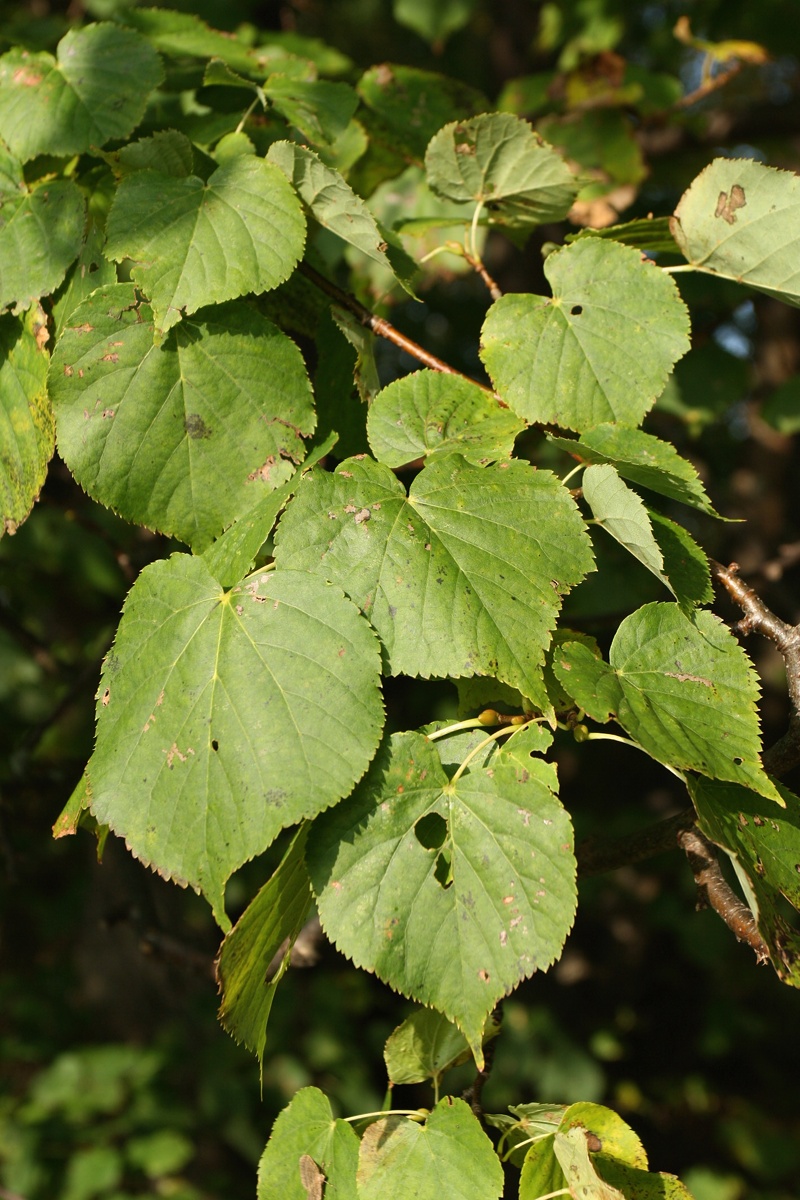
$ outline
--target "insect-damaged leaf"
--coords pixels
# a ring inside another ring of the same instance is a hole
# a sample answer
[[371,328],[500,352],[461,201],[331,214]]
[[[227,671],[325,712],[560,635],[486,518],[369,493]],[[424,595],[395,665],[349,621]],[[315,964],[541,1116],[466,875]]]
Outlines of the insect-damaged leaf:
[[342,1119],[334,1119],[328,1098],[315,1087],[306,1087],[297,1092],[289,1104],[277,1117],[269,1141],[260,1161],[258,1171],[257,1200],[319,1200],[309,1188],[316,1182],[324,1185],[324,1200],[359,1200],[356,1184],[360,1141],[350,1125]]
[[654,603],[645,605],[622,622],[613,641],[606,664],[585,646],[569,642],[559,647],[552,661],[556,676],[578,705],[596,720],[607,721],[612,716],[656,760],[680,770],[694,770],[709,777],[743,784],[781,804],[780,795],[760,764],[761,741],[756,706],[759,693],[758,679],[748,657],[725,625],[713,614],[701,610],[690,622],[675,604]]
[[452,785],[434,746],[420,733],[396,734],[385,744],[363,783],[349,799],[315,822],[309,836],[307,860],[323,926],[343,952],[405,994],[444,1013],[462,1029],[480,1065],[484,1022],[498,999],[535,971],[546,969],[558,956],[572,923],[576,901],[575,868],[570,820],[557,798],[557,778],[553,766],[527,753],[524,763],[501,754],[488,769],[468,770]]
[[275,559],[285,566],[312,571],[338,583],[370,619],[382,640],[390,672],[424,676],[490,675],[513,685],[544,711],[551,711],[540,669],[564,595],[592,569],[590,543],[573,498],[553,475],[516,460],[480,469],[453,454],[426,467],[415,479],[408,495],[388,468],[366,459],[349,459],[332,474],[313,471],[288,507],[276,534]]
[[674,364],[689,348],[689,315],[672,279],[632,248],[589,237],[549,255],[543,267],[552,288],[552,297],[509,294],[496,301],[489,311],[482,332],[482,359],[500,396],[526,421],[550,423],[582,432],[609,420],[632,427],[639,424],[661,391]]
[[89,765],[93,813],[126,840],[132,852],[162,874],[195,887],[206,895],[220,924],[227,925],[222,899],[225,881],[237,867],[265,849],[281,830],[321,811],[349,792],[375,752],[384,718],[379,685],[379,654],[374,636],[354,606],[337,589],[296,571],[257,572],[229,592],[223,591],[200,558],[178,555],[145,568],[129,594],[114,645],[105,662],[99,692],[96,750]]
[[671,223],[672,232],[684,255],[697,269],[748,285],[796,306],[800,305],[800,181],[794,172],[778,170],[755,160],[715,159],[692,183],[680,202]]
[[163,80],[161,58],[141,35],[112,23],[99,23],[80,30],[70,30],[58,44],[56,58],[47,52],[32,53],[17,47],[0,58],[0,125],[4,141],[23,162],[45,153],[60,156],[79,154],[114,139],[126,138],[143,117],[150,92]]
[[54,353],[50,371],[50,388],[56,410],[59,450],[78,481],[93,497],[133,521],[180,538],[199,552],[237,517],[252,509],[268,493],[286,481],[306,454],[301,435],[311,434],[315,420],[310,385],[300,351],[290,339],[243,301],[208,309],[185,321],[160,344],[154,344],[150,307],[138,303],[134,287],[121,283],[95,293],[73,312]]

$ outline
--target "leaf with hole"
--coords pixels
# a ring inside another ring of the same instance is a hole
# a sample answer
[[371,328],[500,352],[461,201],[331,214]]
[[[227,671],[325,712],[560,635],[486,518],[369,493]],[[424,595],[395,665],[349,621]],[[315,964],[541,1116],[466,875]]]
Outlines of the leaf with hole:
[[689,348],[689,315],[672,279],[632,248],[588,237],[549,255],[543,268],[552,288],[552,298],[530,295],[506,295],[492,305],[483,326],[481,356],[498,393],[527,422],[551,423],[581,432],[611,420],[625,426],[638,426],[661,391],[674,364]]
[[164,78],[160,58],[148,41],[132,30],[109,22],[70,30],[58,44],[55,58],[47,52],[32,53],[16,47],[0,58],[0,124],[4,141],[23,162],[42,154],[61,156],[80,154],[114,139],[125,139],[142,119],[151,92]]
[[261,294],[289,278],[304,250],[305,221],[299,200],[281,171],[271,163],[251,155],[241,155],[219,166],[206,182],[193,175],[178,179],[153,170],[140,170],[122,179],[108,219],[106,253],[113,261],[133,260],[130,274],[151,301],[158,329],[165,332],[178,322],[184,314],[252,292]]
[[685,257],[696,269],[750,286],[795,306],[800,305],[800,235],[797,231],[800,214],[800,181],[794,172],[775,169],[752,159],[718,158],[706,167],[685,192],[671,221],[671,231]]
[[59,451],[80,483],[93,497],[133,521],[180,538],[200,552],[231,523],[290,477],[306,452],[301,436],[312,433],[315,420],[310,386],[300,351],[287,336],[242,301],[209,309],[185,321],[160,344],[154,344],[152,316],[130,284],[120,284],[95,293],[74,311],[57,345],[50,368],[50,389],[56,411]]
[[343,952],[407,996],[434,1007],[458,1024],[480,1066],[484,1023],[498,999],[535,971],[546,970],[558,956],[573,920],[576,898],[575,871],[570,820],[557,798],[557,778],[553,766],[528,754],[525,763],[497,758],[488,769],[469,770],[450,783],[434,745],[418,733],[395,734],[380,752],[366,778],[351,798],[314,822],[309,838],[307,861],[323,927]]
[[339,590],[299,572],[257,572],[226,593],[198,557],[176,555],[146,567],[128,595],[115,642],[105,661],[98,693],[96,748],[89,765],[93,814],[125,839],[131,852],[162,874],[204,892],[220,925],[227,926],[223,897],[226,878],[243,863],[266,849],[282,829],[315,815],[347,794],[363,773],[376,750],[383,722],[377,644],[364,619]]
[[395,381],[380,391],[370,407],[367,428],[370,445],[376,458],[390,467],[398,467],[421,457],[429,462],[453,452],[461,453],[467,461],[481,465],[510,457],[516,436],[526,427],[522,421],[482,388],[461,377],[423,369]]
[[561,606],[561,598],[593,568],[589,540],[572,497],[554,476],[515,460],[480,469],[453,454],[426,467],[413,481],[408,495],[388,468],[366,459],[349,459],[332,474],[313,472],[287,508],[276,533],[275,556],[280,564],[317,573],[338,583],[365,613],[381,637],[390,673],[435,676],[490,675],[516,687],[542,711],[551,711],[540,667]]
[[727,627],[713,614],[700,610],[690,622],[674,604],[656,603],[643,606],[621,623],[612,643],[607,663],[595,657],[587,647],[572,642],[561,645],[552,662],[555,673],[567,692],[595,720],[606,721],[612,716],[654,759],[679,770],[693,770],[712,778],[740,783],[781,804],[780,795],[762,767],[760,757],[761,743],[757,707],[759,684],[753,666]]

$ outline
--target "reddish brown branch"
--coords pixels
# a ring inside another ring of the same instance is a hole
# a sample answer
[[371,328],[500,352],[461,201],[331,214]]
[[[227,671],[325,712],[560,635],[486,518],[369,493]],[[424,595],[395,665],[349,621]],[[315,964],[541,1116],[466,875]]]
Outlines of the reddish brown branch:
[[463,253],[466,260],[470,265],[480,276],[487,288],[493,301],[502,298],[503,293],[489,272],[480,258],[472,255],[464,249]]
[[741,62],[736,62],[730,68],[714,77],[705,81],[697,88],[681,97],[671,106],[671,110],[679,110],[689,107],[703,99],[707,96],[727,85],[741,70],[743,65]]
[[678,841],[686,855],[698,889],[698,908],[712,907],[739,940],[746,942],[754,951],[759,962],[769,961],[769,949],[759,931],[753,914],[746,904],[736,896],[722,874],[716,848],[694,827],[679,834]]
[[763,755],[763,763],[769,773],[780,776],[800,762],[800,627],[785,623],[771,611],[751,587],[738,578],[738,564],[732,563],[727,567],[710,559],[711,572],[745,614],[736,627],[742,634],[759,633],[770,640],[776,645],[784,660],[787,678],[787,686],[792,707],[789,728],[784,736]]
[[303,262],[298,269],[316,286],[343,308],[352,314],[361,324],[376,334],[393,343],[427,367],[440,372],[464,378],[491,395],[494,395],[492,389],[483,384],[469,378],[404,335],[386,320],[375,315],[354,297],[323,276],[307,263]]

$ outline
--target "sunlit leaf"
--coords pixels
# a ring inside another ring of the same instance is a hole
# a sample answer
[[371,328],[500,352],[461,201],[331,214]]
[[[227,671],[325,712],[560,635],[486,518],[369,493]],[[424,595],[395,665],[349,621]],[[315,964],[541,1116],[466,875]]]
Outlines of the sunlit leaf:
[[132,276],[152,302],[158,328],[164,332],[177,323],[185,313],[246,294],[268,291],[287,279],[304,251],[305,221],[299,201],[280,169],[256,156],[243,155],[224,163],[204,182],[194,175],[178,179],[153,170],[140,170],[122,179],[108,219],[107,255],[114,260],[133,259]]
[[306,452],[300,435],[313,432],[314,417],[310,386],[299,350],[287,336],[242,302],[210,309],[184,322],[160,344],[154,345],[152,320],[148,306],[138,304],[133,286],[122,283],[95,293],[74,311],[53,355],[49,384],[56,411],[60,452],[85,490],[130,520],[178,537],[198,550],[292,474]]
[[556,795],[557,779],[553,766],[527,754],[525,763],[497,757],[487,769],[469,770],[451,784],[434,745],[419,733],[397,734],[383,747],[367,777],[351,798],[315,822],[308,842],[308,865],[324,929],[344,953],[403,993],[444,1013],[461,1027],[479,1064],[482,1060],[483,1023],[498,999],[535,971],[547,969],[558,956],[573,920],[576,893],[571,824]]
[[315,1087],[307,1087],[299,1090],[288,1105],[276,1118],[268,1144],[259,1162],[257,1200],[312,1200],[301,1173],[301,1160],[307,1157],[317,1166],[317,1178],[322,1174],[325,1200],[360,1200],[356,1185],[359,1151],[359,1139],[349,1124],[342,1119],[334,1119],[328,1098]]
[[552,662],[556,676],[580,707],[596,720],[607,721],[611,716],[658,761],[680,770],[694,770],[711,778],[737,782],[781,803],[779,794],[761,766],[759,721],[756,706],[760,689],[752,664],[727,627],[715,615],[701,610],[690,622],[675,604],[646,604],[622,622],[612,642],[608,664],[595,657],[587,647],[569,642],[560,647]]
[[750,159],[714,159],[692,183],[681,199],[671,223],[672,233],[684,256],[697,269],[745,284],[796,306],[800,304],[800,233],[797,228],[800,215],[800,180],[794,172],[779,170]]
[[500,396],[524,419],[583,431],[608,421],[636,427],[648,412],[676,361],[689,349],[689,316],[672,279],[632,248],[589,237],[548,256],[543,267],[553,290],[552,298],[530,295],[505,295],[490,308],[482,332],[482,358]]
[[349,459],[332,474],[313,472],[287,509],[276,534],[275,555],[280,564],[314,572],[340,584],[378,630],[391,674],[459,676],[485,673],[519,688],[537,707],[550,711],[540,666],[561,606],[561,598],[593,568],[588,537],[572,497],[552,474],[513,460],[484,468],[473,466],[456,454],[428,465],[413,481],[409,495],[388,468],[366,459]]
[[58,45],[56,56],[14,48],[0,58],[0,129],[5,142],[23,162],[41,154],[66,155],[83,153],[93,146],[104,146],[109,140],[126,138],[141,120],[151,91],[162,81],[163,73],[159,56],[147,40],[135,32],[115,24],[103,23],[69,31]]
[[204,892],[220,924],[226,925],[223,896],[226,880],[237,867],[265,849],[282,829],[317,813],[347,794],[366,768],[377,746],[383,721],[377,647],[370,629],[340,591],[300,572],[258,572],[225,593],[199,558],[177,555],[146,567],[129,594],[113,647],[105,662],[98,694],[96,748],[89,766],[93,814],[125,839],[130,851],[162,874]]

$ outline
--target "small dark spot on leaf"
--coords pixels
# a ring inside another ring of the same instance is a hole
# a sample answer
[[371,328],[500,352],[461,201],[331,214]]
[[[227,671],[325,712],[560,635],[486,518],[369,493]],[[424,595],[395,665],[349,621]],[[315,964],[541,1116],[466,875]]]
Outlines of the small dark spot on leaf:
[[582,305],[574,305],[570,310],[570,315],[574,316],[581,315],[583,311]]
[[736,756],[733,761],[734,761],[734,765],[740,766],[743,762],[743,761],[742,757]]
[[211,743],[211,747],[214,752],[218,751],[219,747],[219,743],[217,739],[212,739]]

